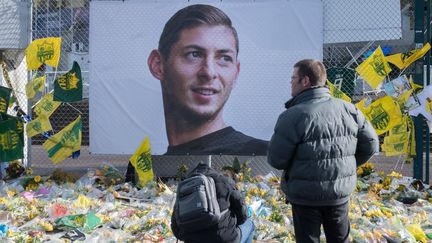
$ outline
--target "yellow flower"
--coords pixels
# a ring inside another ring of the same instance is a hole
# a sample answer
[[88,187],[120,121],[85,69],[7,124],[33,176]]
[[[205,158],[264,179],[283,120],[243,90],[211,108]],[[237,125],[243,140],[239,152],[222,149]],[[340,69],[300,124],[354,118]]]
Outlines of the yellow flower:
[[363,165],[368,169],[374,169],[374,164],[373,163],[368,161],[369,162],[367,162]]
[[33,237],[29,236],[27,238],[27,243],[31,243],[33,241]]
[[402,176],[401,174],[394,171],[393,171],[389,174],[387,175],[390,177],[394,177],[399,179],[403,177]]
[[91,200],[85,196],[80,194],[73,205],[75,206],[73,207],[80,208],[88,208],[92,206],[93,204]]
[[277,200],[273,197],[272,197],[269,202],[269,204],[273,207],[275,207],[277,203]]
[[27,174],[25,175],[32,175],[33,173],[33,172],[32,168],[27,168],[25,173]]
[[53,231],[53,225],[49,222],[44,221],[40,221],[40,224],[45,231]]
[[33,219],[36,215],[35,215],[33,211],[30,211],[30,213],[28,215],[29,220]]
[[100,218],[104,223],[108,222],[112,219],[110,217],[103,214],[98,214],[100,213],[96,214],[96,216]]
[[382,236],[381,232],[380,232],[376,230],[374,230],[373,233],[375,235],[375,239],[381,239],[382,237]]
[[26,191],[30,191],[37,190],[38,189],[38,185],[33,183],[29,183],[26,187],[25,189]]
[[41,180],[41,176],[38,175],[34,177],[34,181],[37,183],[39,183]]
[[17,192],[13,191],[8,190],[7,193],[8,197],[13,197],[16,193]]
[[6,232],[6,236],[9,237],[13,237],[17,235],[16,232],[10,231],[12,230],[7,230]]

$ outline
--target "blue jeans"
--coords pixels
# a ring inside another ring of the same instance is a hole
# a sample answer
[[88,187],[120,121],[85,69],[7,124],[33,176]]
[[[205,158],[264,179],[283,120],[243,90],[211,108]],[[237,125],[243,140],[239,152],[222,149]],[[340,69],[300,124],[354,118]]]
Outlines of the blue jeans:
[[243,224],[237,226],[240,228],[241,236],[240,243],[250,243],[252,242],[255,229],[255,226],[253,222],[249,217]]

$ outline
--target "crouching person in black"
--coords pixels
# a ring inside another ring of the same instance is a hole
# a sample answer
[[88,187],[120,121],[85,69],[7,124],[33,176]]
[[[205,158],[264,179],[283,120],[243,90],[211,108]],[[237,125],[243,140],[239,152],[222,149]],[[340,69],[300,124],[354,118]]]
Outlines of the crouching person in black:
[[[171,222],[171,228],[175,236],[186,243],[200,243],[204,242],[209,243],[248,243],[252,242],[255,227],[251,219],[248,218],[247,207],[233,180],[223,175],[206,164],[200,163],[196,168],[192,170],[185,181],[194,176],[202,174],[214,181],[215,193],[220,210],[220,217],[217,222],[211,225],[202,227],[203,224],[183,226],[184,225],[179,219],[185,210],[194,210],[190,205],[197,204],[194,195],[187,195],[179,200],[179,192],[182,181],[177,191],[177,200],[173,212]],[[199,187],[190,186],[187,190],[191,191]],[[201,218],[199,214],[195,218]],[[186,205],[182,208],[181,204]],[[203,191],[200,188],[199,192]],[[209,217],[207,215],[202,217]]]

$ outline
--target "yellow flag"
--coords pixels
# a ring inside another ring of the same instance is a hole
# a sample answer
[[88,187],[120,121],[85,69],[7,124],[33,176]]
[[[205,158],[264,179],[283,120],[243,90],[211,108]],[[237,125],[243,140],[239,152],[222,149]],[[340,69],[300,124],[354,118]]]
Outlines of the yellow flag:
[[425,104],[424,103],[426,111],[430,113],[432,113],[432,99],[428,97],[426,97]]
[[409,117],[408,121],[409,139],[408,155],[412,158],[416,156],[416,145],[415,134],[415,130],[414,123],[411,117]]
[[409,142],[408,117],[404,116],[400,124],[397,125],[390,129],[389,135],[384,138],[384,141],[382,145],[382,151],[386,153],[384,154],[387,156],[394,156],[399,155],[408,154],[409,150]]
[[51,115],[61,104],[61,102],[53,101],[53,95],[52,93],[48,93],[43,97],[41,99],[35,106],[34,108],[34,112],[38,115],[36,116],[40,116],[44,113],[47,118],[51,116]]
[[380,46],[367,58],[367,59],[356,68],[357,73],[374,89],[378,86],[391,71],[390,67],[385,59],[384,55]]
[[388,131],[393,127],[401,123],[402,118],[402,114],[398,103],[393,101],[393,100],[390,96],[386,96],[375,101],[367,107],[364,107],[364,99],[355,105],[363,112],[366,117],[371,123],[375,130],[378,135],[382,134]]
[[61,37],[49,37],[47,38],[37,39],[31,42],[26,49],[26,56],[27,66],[29,70],[36,70],[44,63],[53,67],[57,67],[59,62],[60,57],[61,45]]
[[408,133],[404,134],[406,135],[386,136],[384,139],[384,141],[381,147],[386,156],[392,156],[403,155],[407,153],[408,147]]
[[130,159],[130,161],[137,173],[139,178],[139,186],[143,186],[148,182],[152,180],[153,180],[154,175],[153,174],[151,151],[149,140],[149,139],[146,135],[146,137],[140,146],[132,156]]
[[328,80],[326,82],[333,97],[342,99],[350,103],[351,103],[351,98],[340,90],[335,86]]
[[49,120],[44,113],[42,115],[33,120],[28,123],[27,122],[26,129],[27,135],[28,137],[32,137],[43,132],[52,130],[52,127]]
[[366,101],[366,98],[363,99],[359,101],[359,102],[355,104],[356,107],[362,111],[366,108],[366,103],[365,105]]
[[409,89],[409,90],[401,94],[397,99],[397,101],[399,105],[399,107],[400,107],[404,108],[408,100],[413,92],[413,89]]
[[423,88],[423,85],[418,84],[414,83],[412,76],[413,75],[410,75],[409,80],[409,82],[414,91],[416,91]]
[[37,78],[36,78],[31,82],[27,83],[26,88],[26,94],[29,99],[33,98],[36,94],[38,92],[42,92],[45,85],[46,80],[46,76],[45,75]]
[[58,163],[63,160],[71,156],[73,152],[80,150],[81,143],[82,137],[82,128],[81,115],[76,120],[72,122],[56,134],[50,137],[44,142],[43,147],[47,152],[49,157],[54,163]]
[[399,69],[403,69],[409,66],[414,62],[422,57],[429,51],[431,47],[429,43],[427,43],[420,49],[416,49],[406,53],[400,53],[388,56],[386,58],[387,61],[397,66]]
[[400,123],[396,125],[389,130],[389,135],[391,136],[402,135],[406,135],[406,133],[408,130],[408,119],[409,119],[407,115],[403,115]]

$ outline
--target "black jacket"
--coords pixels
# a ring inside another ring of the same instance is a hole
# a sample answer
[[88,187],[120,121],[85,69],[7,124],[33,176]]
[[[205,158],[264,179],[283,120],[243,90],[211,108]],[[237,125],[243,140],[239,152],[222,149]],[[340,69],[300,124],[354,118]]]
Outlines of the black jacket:
[[222,243],[239,242],[240,236],[237,226],[244,223],[247,218],[247,209],[244,201],[240,193],[236,188],[234,181],[205,164],[199,164],[190,174],[189,176],[196,173],[200,173],[212,177],[215,183],[217,199],[221,210],[222,211],[229,208],[229,213],[224,214],[218,224],[205,230],[190,233],[186,233],[177,227],[175,216],[176,215],[173,211],[171,222],[171,228],[175,236],[186,243],[195,243],[193,242],[202,243]]

